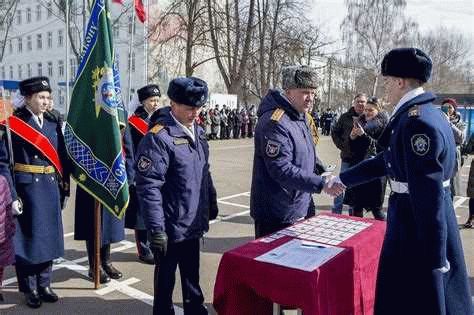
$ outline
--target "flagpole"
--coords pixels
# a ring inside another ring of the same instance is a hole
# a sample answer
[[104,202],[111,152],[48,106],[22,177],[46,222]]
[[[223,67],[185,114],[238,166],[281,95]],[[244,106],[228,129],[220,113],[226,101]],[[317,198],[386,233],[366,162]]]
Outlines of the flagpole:
[[94,289],[98,289],[100,285],[100,268],[101,260],[100,256],[101,240],[101,213],[100,204],[98,200],[94,198],[94,255]]
[[126,104],[130,103],[131,97],[131,92],[132,72],[132,60],[133,44],[134,40],[135,24],[135,1],[133,1],[132,13],[132,17],[131,22],[132,23],[131,28],[131,38],[129,48],[129,71],[128,76],[129,74],[128,81],[128,91],[127,95],[128,99]]
[[65,56],[66,60],[65,64],[66,70],[65,68],[66,80],[66,94],[65,111],[65,115],[66,117],[68,113],[69,99],[69,69],[69,18],[69,0],[66,0],[65,3],[66,3],[65,7],[66,13],[65,17],[66,21],[66,35],[65,33],[66,41],[66,46],[65,44],[66,49]]
[[149,18],[149,14],[150,10],[149,5],[149,0],[146,0],[146,5],[148,17],[146,18],[144,26],[144,52],[145,56],[144,61],[145,59],[144,70],[144,80],[146,86],[148,83],[148,38]]

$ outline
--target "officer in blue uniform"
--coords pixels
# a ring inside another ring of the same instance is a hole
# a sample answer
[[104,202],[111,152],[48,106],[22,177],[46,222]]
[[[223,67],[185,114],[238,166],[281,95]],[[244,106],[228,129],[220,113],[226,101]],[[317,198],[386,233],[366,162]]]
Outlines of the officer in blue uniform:
[[179,77],[170,82],[167,93],[171,101],[171,107],[161,108],[151,116],[150,129],[139,145],[137,153],[136,176],[136,187],[141,209],[144,215],[145,224],[150,234],[150,245],[156,261],[154,284],[154,298],[153,315],[167,315],[174,314],[172,297],[175,281],[175,271],[179,264],[180,271],[185,315],[195,315],[208,314],[204,302],[204,298],[199,283],[199,240],[209,228],[209,220],[215,219],[218,211],[215,190],[209,169],[209,149],[204,130],[194,122],[208,97],[208,88],[206,82],[194,77]]
[[255,131],[255,149],[251,190],[250,213],[255,222],[255,234],[257,238],[269,234],[286,227],[306,216],[310,205],[311,194],[320,192],[324,189],[325,179],[315,173],[317,157],[316,148],[309,125],[307,113],[313,105],[317,80],[315,69],[305,66],[291,66],[283,69],[282,78],[284,91],[276,90],[270,90],[261,103],[257,112],[258,120]]
[[[17,217],[14,245],[16,256],[16,270],[20,292],[25,294],[26,302],[29,307],[36,308],[40,307],[43,302],[55,302],[59,299],[50,286],[51,282],[52,260],[62,256],[64,252],[63,230],[61,210],[62,196],[68,195],[69,181],[69,165],[60,123],[57,118],[46,112],[49,101],[51,90],[48,78],[44,77],[35,77],[20,82],[19,86],[21,94],[25,99],[25,106],[19,108],[13,113],[29,130],[28,134],[12,132],[12,142],[14,162],[14,175],[15,189],[14,193],[23,205],[23,213]],[[44,146],[45,142],[49,142],[50,148],[56,152],[58,159],[48,153]]]
[[[136,152],[138,145],[143,137],[144,136],[143,131],[147,131],[141,129],[142,125],[148,125],[152,114],[159,108],[159,100],[161,93],[158,85],[154,84],[149,84],[137,90],[138,98],[140,105],[136,108],[132,117],[136,119],[129,119],[129,127],[132,139],[133,151]],[[138,255],[139,260],[149,264],[154,264],[154,260],[153,255],[149,247],[149,242],[147,236],[147,231],[143,220],[143,216],[140,210],[135,187],[135,183],[131,182],[129,177],[130,190],[130,201],[126,212],[125,223],[125,227],[135,231],[135,237]]]
[[395,107],[389,122],[378,143],[386,149],[374,158],[367,160],[340,174],[340,180],[347,187],[370,181],[377,177],[388,176],[392,192],[389,201],[386,233],[379,264],[376,294],[375,315],[424,314],[472,314],[471,305],[471,297],[463,252],[452,202],[449,181],[453,174],[456,162],[455,151],[456,147],[449,122],[441,111],[433,106],[434,94],[423,91],[423,85],[430,77],[432,65],[430,58],[421,50],[414,48],[399,48],[391,51],[384,57],[381,67],[387,100]]
[[[111,244],[119,242],[125,239],[125,219],[119,219],[101,206],[101,238],[100,259],[101,265],[99,269],[99,283],[108,283],[112,279],[120,279],[124,275],[112,264],[111,255]],[[94,281],[94,237],[95,233],[94,228],[94,206],[95,200],[91,195],[78,186],[76,189],[75,207],[74,236],[74,240],[85,240],[88,257],[89,267],[88,277]],[[134,156],[132,139],[129,127],[122,129],[122,145],[125,157],[125,164],[127,176],[127,180],[132,184],[135,176],[134,165]]]

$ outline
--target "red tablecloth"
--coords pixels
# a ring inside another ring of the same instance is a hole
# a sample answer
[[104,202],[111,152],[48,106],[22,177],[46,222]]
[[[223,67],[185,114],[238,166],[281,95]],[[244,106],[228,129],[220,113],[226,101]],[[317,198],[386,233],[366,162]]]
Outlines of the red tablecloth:
[[308,272],[257,261],[254,258],[290,240],[292,237],[284,237],[269,243],[254,241],[224,253],[219,266],[214,291],[214,299],[213,304],[219,315],[255,314],[262,315],[272,313],[272,302],[295,308],[300,308],[304,315],[336,315],[361,314],[365,315],[373,313],[376,277],[379,257],[385,231],[385,223],[369,219],[362,219],[350,217],[350,219],[372,222],[372,225],[351,238],[338,245],[346,249],[334,258],[312,272]]

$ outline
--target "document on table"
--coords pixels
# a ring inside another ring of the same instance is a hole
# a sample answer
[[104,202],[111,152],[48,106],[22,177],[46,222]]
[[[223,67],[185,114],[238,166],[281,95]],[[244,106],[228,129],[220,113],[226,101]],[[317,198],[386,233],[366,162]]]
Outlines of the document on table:
[[262,255],[255,258],[255,260],[274,264],[284,266],[290,268],[302,270],[310,272],[313,271],[331,259],[345,249],[337,247],[315,242],[301,240],[299,239],[294,239]]

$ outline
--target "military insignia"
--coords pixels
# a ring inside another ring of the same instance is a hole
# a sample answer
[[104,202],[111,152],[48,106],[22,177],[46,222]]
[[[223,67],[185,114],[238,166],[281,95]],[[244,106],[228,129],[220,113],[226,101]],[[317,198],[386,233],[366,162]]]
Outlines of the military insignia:
[[280,150],[280,144],[274,141],[268,140],[266,147],[266,154],[267,156],[272,158],[277,156],[279,154]]
[[283,116],[284,112],[285,113],[283,109],[279,108],[277,108],[273,113],[271,117],[271,120],[276,121],[280,121]]
[[159,93],[158,89],[154,88],[153,91],[154,94],[158,94]]
[[188,139],[184,138],[174,138],[173,142],[175,145],[188,144],[189,144],[189,143]]
[[418,117],[420,115],[420,111],[418,107],[419,106],[414,106],[409,110],[408,115],[410,117]]
[[165,127],[162,125],[159,124],[155,125],[152,129],[151,127],[150,132],[155,134],[162,130]]
[[116,88],[114,81],[114,76],[112,68],[104,66],[105,67],[96,67],[92,72],[92,85],[95,91],[95,101],[96,115],[98,115],[101,109],[113,116],[117,116],[117,108],[120,107],[120,101]]
[[87,178],[85,174],[81,173],[79,176],[79,180],[82,182],[84,182]]
[[414,134],[411,139],[411,143],[412,149],[414,153],[420,156],[423,156],[427,154],[430,148],[430,138],[425,134]]
[[48,82],[45,80],[44,80],[41,82],[43,86],[48,87]]
[[147,157],[142,155],[138,161],[137,166],[137,167],[140,172],[144,172],[148,170],[150,168],[151,164],[151,160]]

